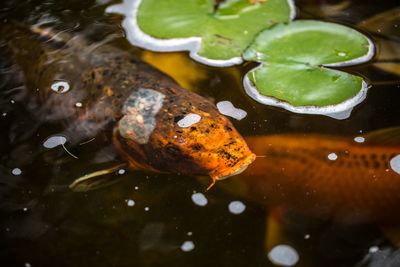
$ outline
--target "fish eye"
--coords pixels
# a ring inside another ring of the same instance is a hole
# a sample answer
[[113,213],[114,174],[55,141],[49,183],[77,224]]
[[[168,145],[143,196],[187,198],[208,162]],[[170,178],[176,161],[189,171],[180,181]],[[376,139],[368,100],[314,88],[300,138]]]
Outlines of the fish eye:
[[61,80],[57,80],[52,83],[51,88],[54,92],[59,93],[65,93],[69,91],[70,87],[69,83],[66,81]]

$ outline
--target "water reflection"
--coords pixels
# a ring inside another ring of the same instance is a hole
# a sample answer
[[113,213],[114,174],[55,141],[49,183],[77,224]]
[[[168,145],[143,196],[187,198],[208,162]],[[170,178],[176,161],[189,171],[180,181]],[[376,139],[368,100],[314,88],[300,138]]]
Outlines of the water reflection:
[[200,193],[194,193],[191,197],[192,200],[196,205],[201,206],[206,206],[208,203],[208,201],[204,194]]
[[299,260],[299,256],[296,250],[290,246],[286,245],[278,245],[273,248],[268,254],[268,258],[275,264],[279,266],[292,266],[296,265]]
[[390,166],[393,171],[399,174],[400,174],[400,155],[397,155],[391,159],[390,162]]
[[246,208],[245,204],[243,202],[239,201],[233,201],[231,202],[230,202],[228,207],[229,211],[233,214],[240,214],[244,212]]
[[237,108],[229,101],[221,101],[217,103],[216,104],[216,105],[220,113],[227,116],[231,117],[237,120],[241,120],[245,118],[247,116],[247,112],[242,109]]
[[181,246],[181,250],[185,252],[187,252],[192,251],[195,247],[194,243],[191,241],[185,241]]

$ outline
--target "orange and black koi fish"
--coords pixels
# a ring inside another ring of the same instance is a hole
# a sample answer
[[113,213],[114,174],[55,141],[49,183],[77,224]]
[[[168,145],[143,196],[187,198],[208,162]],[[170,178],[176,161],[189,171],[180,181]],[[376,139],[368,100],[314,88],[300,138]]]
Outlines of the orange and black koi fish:
[[252,199],[262,203],[290,208],[308,215],[324,217],[346,222],[368,222],[372,221],[387,222],[400,219],[400,175],[390,164],[396,164],[393,159],[400,154],[400,127],[377,131],[364,135],[365,141],[359,138],[357,143],[353,138],[311,134],[304,135],[298,134],[285,134],[266,136],[258,136],[245,138],[249,147],[259,156],[243,175],[236,180],[240,185],[240,192]]
[[[63,121],[66,125],[65,135],[71,143],[75,143],[90,139],[109,128],[113,128],[109,135],[117,149],[132,169],[142,169],[160,172],[194,175],[209,175],[214,182],[243,171],[255,158],[244,140],[226,117],[220,114],[213,103],[198,95],[181,87],[171,78],[138,59],[129,52],[107,43],[89,45],[87,40],[78,36],[72,37],[62,33],[55,34],[48,30],[36,27],[29,29],[9,24],[3,24],[0,31],[2,40],[15,62],[23,70],[26,86],[30,89],[32,95],[29,106],[43,121]],[[85,176],[72,183],[71,188],[80,191],[96,188],[105,183],[99,177],[114,170],[110,169]],[[189,127],[180,127],[177,122],[192,114],[201,119]]]

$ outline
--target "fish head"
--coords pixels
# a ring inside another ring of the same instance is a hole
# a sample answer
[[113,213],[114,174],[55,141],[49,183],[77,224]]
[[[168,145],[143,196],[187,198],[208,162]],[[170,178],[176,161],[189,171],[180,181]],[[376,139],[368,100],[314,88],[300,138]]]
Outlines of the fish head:
[[209,175],[214,182],[242,172],[255,159],[255,155],[251,152],[243,138],[228,119],[219,113],[214,104],[202,97],[188,91],[180,92],[168,92],[164,94],[150,89],[139,89],[126,103],[123,109],[124,116],[120,119],[114,131],[114,142],[119,150],[128,160],[132,168],[146,169],[161,172],[175,173],[193,175]]

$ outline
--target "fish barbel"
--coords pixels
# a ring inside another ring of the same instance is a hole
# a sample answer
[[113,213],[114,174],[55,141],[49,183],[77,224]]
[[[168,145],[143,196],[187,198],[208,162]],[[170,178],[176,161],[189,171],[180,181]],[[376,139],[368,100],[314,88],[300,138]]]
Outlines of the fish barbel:
[[[219,113],[214,104],[208,100],[178,85],[173,79],[141,61],[129,52],[107,43],[91,44],[85,39],[79,36],[69,36],[63,33],[54,33],[50,30],[37,27],[29,29],[9,24],[3,24],[0,31],[2,35],[0,38],[16,63],[23,71],[26,86],[30,92],[27,106],[43,121],[64,121],[66,130],[62,133],[72,145],[94,137],[99,133],[111,129],[108,134],[122,157],[127,161],[132,169],[142,169],[165,173],[177,173],[191,175],[208,175],[215,181],[242,171],[255,159],[255,155],[250,151],[244,140],[227,118]],[[177,122],[194,113],[200,120],[189,127],[181,127]],[[72,185],[74,190],[85,191],[93,186],[86,179]],[[91,180],[97,175],[90,175]]]
[[391,128],[374,132],[364,135],[365,142],[357,142],[353,138],[311,134],[304,135],[296,134],[285,134],[266,136],[258,136],[246,138],[248,145],[258,156],[256,160],[238,180],[245,195],[256,201],[272,205],[280,205],[308,215],[329,218],[344,222],[352,222],[391,221],[400,219],[400,175],[391,166],[391,160],[400,154],[400,128]]

